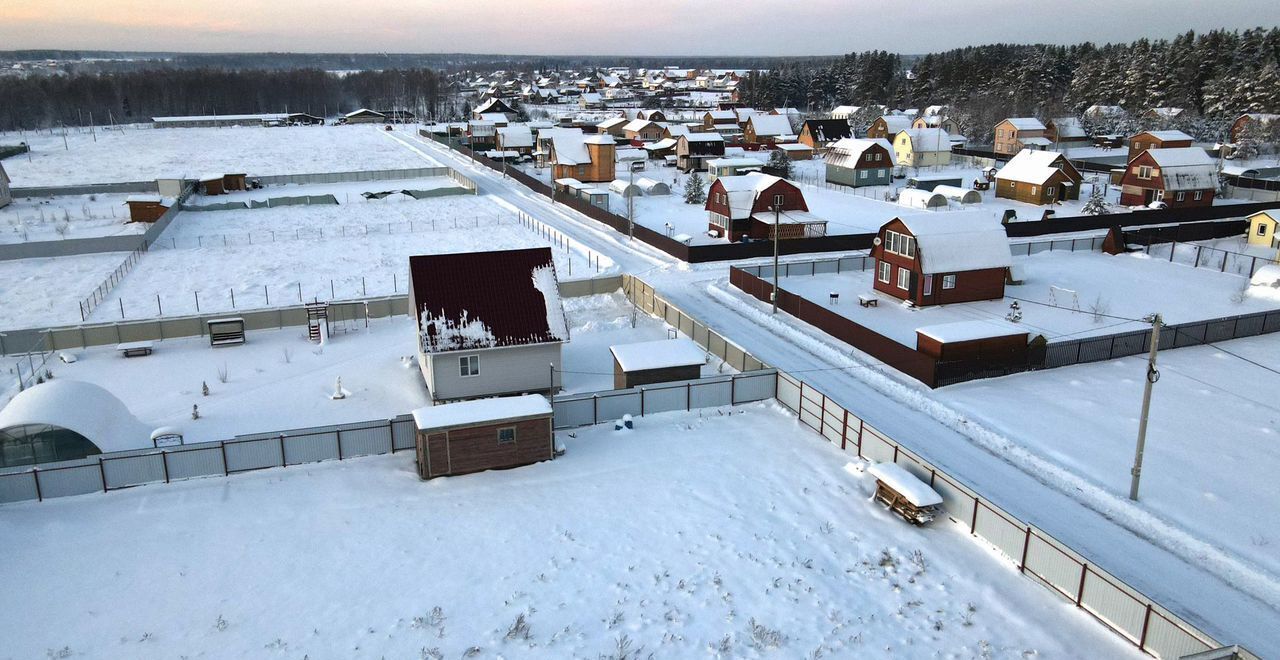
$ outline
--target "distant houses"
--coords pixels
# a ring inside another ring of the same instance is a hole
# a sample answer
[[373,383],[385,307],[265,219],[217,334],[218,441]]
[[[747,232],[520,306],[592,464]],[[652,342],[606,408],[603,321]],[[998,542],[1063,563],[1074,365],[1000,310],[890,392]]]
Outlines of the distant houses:
[[784,115],[761,114],[748,115],[743,131],[743,140],[749,144],[772,144],[780,142],[790,142],[796,139],[794,131],[788,118]]
[[1276,127],[1280,127],[1280,114],[1260,113],[1245,113],[1235,119],[1230,128],[1230,141],[1235,144],[1241,141],[1251,127],[1262,133]]
[[803,194],[798,186],[781,178],[756,172],[743,175],[718,177],[709,189],[705,206],[709,219],[709,231],[735,242],[745,240],[773,240],[776,234],[782,240],[825,235],[826,222],[810,214]]
[[919,215],[894,219],[882,226],[877,235],[878,240],[871,253],[875,260],[874,289],[917,306],[924,306],[1003,298],[1006,274],[1013,261],[1004,226],[996,219],[983,212],[952,213]]
[[1068,148],[1088,145],[1091,141],[1079,118],[1072,117],[1058,117],[1049,119],[1045,123],[1045,137],[1058,148]]
[[163,116],[152,117],[153,128],[200,128],[242,126],[260,126],[313,125],[324,124],[324,118],[310,115],[308,113],[287,113],[239,114],[227,115]]
[[662,139],[663,131],[663,126],[653,121],[645,119],[635,119],[625,124],[622,128],[624,136],[627,140],[645,142],[655,142]]
[[417,322],[419,366],[433,401],[456,400],[521,393],[558,391],[562,344],[570,339],[559,295],[557,278],[550,248],[542,247],[518,250],[410,256],[410,306]]
[[826,181],[853,187],[865,186],[887,185],[892,181],[891,176],[894,165],[892,146],[886,139],[863,139],[845,138],[834,143],[828,150],[825,161]]
[[377,123],[382,123],[386,122],[387,118],[383,113],[364,108],[355,111],[347,113],[342,117],[342,122],[348,124]]
[[486,101],[472,109],[471,118],[478,120],[483,119],[486,114],[500,113],[506,116],[509,121],[514,120],[518,114],[514,108],[500,98],[492,97]]
[[1012,156],[1025,149],[1047,149],[1053,144],[1046,136],[1047,127],[1039,119],[1023,117],[1024,118],[1007,118],[998,123],[994,129],[994,144],[993,151],[998,154]]
[[1028,150],[1021,151],[996,173],[996,197],[1011,199],[1021,202],[1040,205],[1052,204],[1064,200],[1079,199],[1082,176],[1063,153],[1051,151]]
[[526,125],[521,125],[500,127],[495,129],[495,149],[506,152],[515,152],[522,156],[528,156],[532,154],[534,143],[532,130]]
[[1171,208],[1181,207],[1208,206],[1212,204],[1218,183],[1217,168],[1214,160],[1200,147],[1146,149],[1129,160],[1121,180],[1121,192],[1120,203],[1129,206],[1144,206],[1160,201]]

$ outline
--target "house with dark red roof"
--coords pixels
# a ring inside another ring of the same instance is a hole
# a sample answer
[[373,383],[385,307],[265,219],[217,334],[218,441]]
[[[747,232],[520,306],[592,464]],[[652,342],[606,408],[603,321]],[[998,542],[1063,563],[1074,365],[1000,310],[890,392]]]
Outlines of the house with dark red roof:
[[410,256],[410,305],[417,320],[418,362],[434,402],[526,393],[553,393],[559,389],[562,344],[570,339],[560,298],[555,268],[550,247],[514,250]]

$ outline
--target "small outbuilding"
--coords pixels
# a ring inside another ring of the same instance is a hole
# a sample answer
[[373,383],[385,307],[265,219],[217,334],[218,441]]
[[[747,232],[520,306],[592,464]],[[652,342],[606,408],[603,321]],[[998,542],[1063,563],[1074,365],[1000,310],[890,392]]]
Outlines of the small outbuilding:
[[0,209],[10,204],[12,201],[11,186],[10,188],[11,181],[4,169],[2,164],[0,164]]
[[158,220],[173,204],[173,200],[165,198],[157,194],[131,194],[126,199],[125,204],[129,207],[130,217],[129,222],[145,222],[152,223]]
[[706,351],[692,340],[682,337],[670,339],[610,346],[614,364],[614,388],[623,389],[649,384],[698,379],[707,360]]
[[226,194],[225,179],[226,175],[221,173],[212,173],[203,175],[198,179],[200,186],[200,192],[205,195],[209,196]]
[[1277,238],[1277,231],[1280,227],[1280,212],[1267,210],[1258,212],[1246,217],[1249,224],[1247,239],[1249,245],[1265,248],[1280,248],[1280,238]]
[[118,398],[102,387],[85,382],[60,378],[31,387],[17,394],[0,412],[0,468],[76,459],[107,452],[134,449],[146,446],[150,429],[136,418]]
[[946,185],[937,185],[932,189],[932,193],[942,195],[949,200],[958,202],[962,204],[974,204],[983,202],[981,193],[976,190],[963,188],[958,186]]
[[634,180],[634,185],[640,189],[646,195],[653,196],[670,195],[670,186],[663,182],[647,177],[641,177]]
[[428,406],[413,411],[416,430],[416,453],[418,474],[422,479],[517,467],[554,459],[553,405],[544,397],[533,393]]
[[899,191],[898,203],[904,206],[921,209],[946,208],[949,204],[947,197],[941,194],[928,190],[912,188],[907,188]]
[[1013,364],[1025,361],[1029,333],[1024,327],[1005,321],[990,319],[979,319],[938,324],[917,328],[917,351],[941,361],[982,361],[997,364]]
[[943,499],[935,490],[897,464],[891,463],[877,463],[869,466],[868,471],[876,480],[876,489],[874,499],[882,503],[893,512],[915,525],[922,525],[932,521],[942,510]]

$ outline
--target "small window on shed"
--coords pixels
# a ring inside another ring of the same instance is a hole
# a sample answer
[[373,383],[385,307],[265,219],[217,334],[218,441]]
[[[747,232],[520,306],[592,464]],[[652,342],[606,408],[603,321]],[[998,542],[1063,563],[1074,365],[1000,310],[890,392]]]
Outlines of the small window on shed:
[[1257,236],[1266,236],[1267,232],[1267,225],[1260,223],[1257,226],[1257,230],[1256,232]]
[[479,357],[475,355],[463,356],[459,358],[460,370],[460,376],[464,377],[479,376]]
[[507,444],[514,443],[516,439],[516,431],[515,427],[504,427],[497,430],[497,439],[499,444]]
[[944,275],[942,279],[942,285],[943,289],[954,289],[956,285],[956,275],[952,274],[948,275]]

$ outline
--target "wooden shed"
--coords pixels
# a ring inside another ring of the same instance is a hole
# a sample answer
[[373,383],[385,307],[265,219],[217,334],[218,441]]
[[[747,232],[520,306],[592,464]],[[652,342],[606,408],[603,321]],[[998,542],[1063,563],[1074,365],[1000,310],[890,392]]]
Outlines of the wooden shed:
[[554,458],[553,408],[545,396],[526,394],[428,406],[415,410],[417,472],[422,479],[522,466]]
[[203,194],[211,196],[225,194],[226,190],[225,183],[225,174],[219,173],[215,174],[205,174],[199,178],[200,189]]
[[917,328],[917,351],[941,361],[984,361],[996,364],[1013,364],[1025,361],[1029,334],[1026,328],[1006,321],[990,319],[979,319],[938,324]]
[[707,359],[705,350],[690,339],[684,338],[669,339],[611,346],[614,366],[614,388],[624,389],[648,384],[698,379]]
[[129,207],[130,217],[129,222],[155,222],[172,206],[173,200],[167,199],[155,194],[132,194],[127,197],[125,203]]

